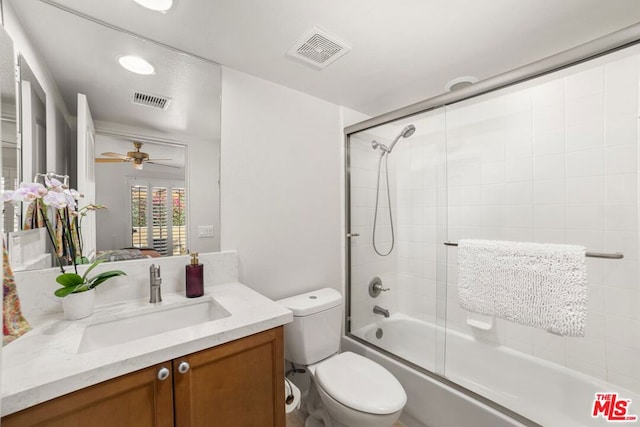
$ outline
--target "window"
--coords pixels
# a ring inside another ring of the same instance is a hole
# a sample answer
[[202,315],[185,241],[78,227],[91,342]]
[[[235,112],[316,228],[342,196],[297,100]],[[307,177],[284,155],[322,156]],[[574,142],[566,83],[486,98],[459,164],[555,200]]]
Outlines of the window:
[[173,188],[172,191],[172,218],[173,224],[172,228],[173,246],[173,255],[180,255],[187,254],[186,227],[186,192],[184,188]]
[[131,199],[131,241],[133,247],[146,248],[151,248],[163,255],[182,255],[187,253],[186,225],[186,191],[182,183],[171,183],[164,181],[158,181],[150,180],[146,182],[137,181],[129,183],[129,188]]

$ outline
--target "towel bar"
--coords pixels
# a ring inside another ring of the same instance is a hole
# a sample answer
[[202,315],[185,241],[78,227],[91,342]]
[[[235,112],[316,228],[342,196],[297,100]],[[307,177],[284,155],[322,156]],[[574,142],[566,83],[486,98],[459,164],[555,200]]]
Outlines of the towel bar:
[[[618,252],[614,253],[589,252],[587,251],[585,254],[586,257],[598,258],[613,259],[621,259],[624,257],[623,253]],[[449,246],[458,246],[457,242],[446,241],[445,240],[444,245]]]

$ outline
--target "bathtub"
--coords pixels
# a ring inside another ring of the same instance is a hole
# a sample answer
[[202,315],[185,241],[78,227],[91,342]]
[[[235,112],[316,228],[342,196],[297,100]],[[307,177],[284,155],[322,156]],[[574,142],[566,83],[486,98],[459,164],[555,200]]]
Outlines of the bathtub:
[[[629,414],[640,415],[640,396],[634,393],[552,363],[541,360],[496,344],[482,341],[455,331],[446,331],[446,357],[436,370],[436,338],[443,339],[444,331],[432,324],[399,313],[353,332],[353,336],[371,343],[431,372],[442,372],[443,366],[446,378],[456,384],[481,395],[526,418],[505,415],[482,402],[482,397],[475,403],[460,387],[434,384],[438,380],[408,367],[346,336],[343,342],[343,350],[350,350],[374,359],[394,373],[406,389],[410,400],[404,412],[417,424],[432,427],[456,425],[490,426],[539,424],[545,426],[599,426],[612,425],[602,417],[592,418],[591,413],[596,393],[618,392],[619,398],[632,399]],[[467,412],[471,424],[441,416],[438,411],[460,416]],[[620,423],[624,425],[640,425],[639,423]],[[441,402],[433,405],[433,398]]]

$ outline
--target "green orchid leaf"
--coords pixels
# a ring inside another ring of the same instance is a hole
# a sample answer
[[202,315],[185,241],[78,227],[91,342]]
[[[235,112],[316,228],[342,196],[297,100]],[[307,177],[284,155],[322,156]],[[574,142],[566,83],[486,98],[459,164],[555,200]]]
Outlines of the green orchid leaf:
[[95,260],[91,265],[86,271],[82,277],[83,282],[85,281],[87,276],[89,272],[102,262],[104,261],[102,260]]
[[93,289],[105,281],[111,278],[119,276],[126,275],[123,271],[117,270],[110,271],[104,272],[92,278],[88,281],[89,285],[89,289]]
[[74,289],[73,287],[64,287],[56,290],[54,293],[57,297],[65,297],[70,294],[73,293]]
[[78,286],[77,286],[73,292],[74,293],[79,293],[87,291],[91,289],[89,283],[84,283]]
[[81,284],[84,283],[84,278],[74,273],[67,273],[57,276],[55,281],[66,288],[72,288],[72,289]]

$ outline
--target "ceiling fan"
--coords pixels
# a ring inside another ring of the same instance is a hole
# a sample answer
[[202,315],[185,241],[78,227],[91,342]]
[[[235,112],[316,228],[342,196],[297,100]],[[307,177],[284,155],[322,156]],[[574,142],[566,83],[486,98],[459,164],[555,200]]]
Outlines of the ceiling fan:
[[98,163],[127,162],[132,162],[135,169],[142,170],[145,163],[154,164],[175,168],[179,168],[179,166],[172,165],[156,162],[159,160],[163,161],[172,159],[150,159],[148,153],[140,151],[143,143],[134,141],[133,143],[135,151],[126,152],[126,155],[112,152],[101,153],[102,156],[107,156],[107,158],[97,158],[94,160]]

